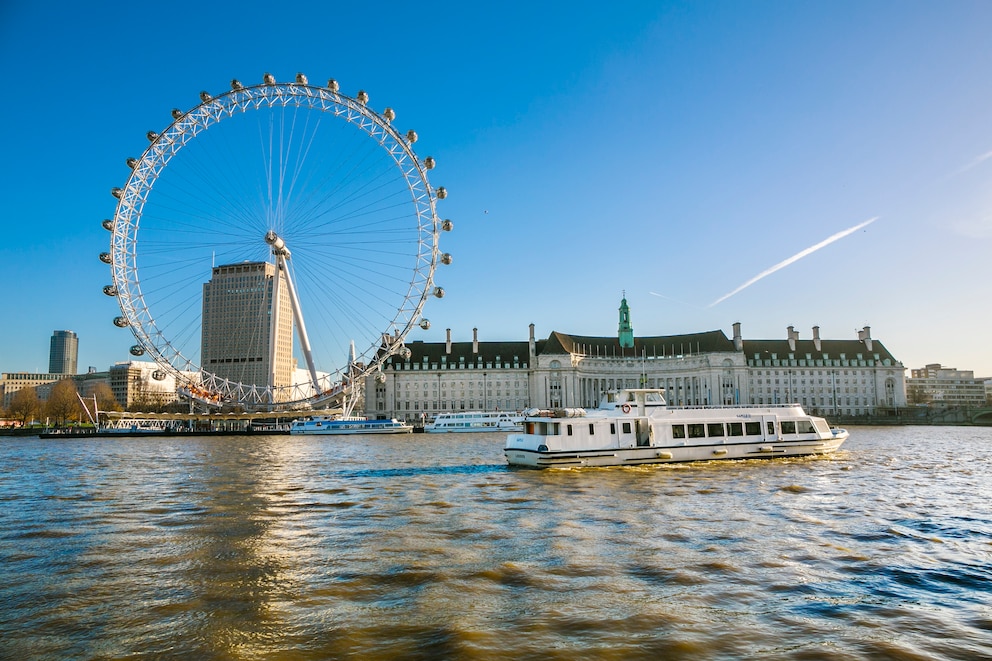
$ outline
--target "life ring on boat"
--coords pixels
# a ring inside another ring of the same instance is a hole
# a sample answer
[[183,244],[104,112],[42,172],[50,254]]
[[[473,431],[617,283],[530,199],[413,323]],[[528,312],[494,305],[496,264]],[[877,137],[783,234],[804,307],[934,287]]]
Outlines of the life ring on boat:
[[623,413],[629,413],[631,409],[631,407],[628,403],[624,403],[621,407]]

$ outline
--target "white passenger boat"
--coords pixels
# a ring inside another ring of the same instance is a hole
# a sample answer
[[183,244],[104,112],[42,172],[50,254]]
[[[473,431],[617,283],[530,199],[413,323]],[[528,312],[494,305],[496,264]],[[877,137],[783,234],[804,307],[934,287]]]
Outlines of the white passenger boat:
[[452,432],[506,432],[523,430],[523,416],[513,413],[497,411],[493,412],[473,412],[441,413],[432,422],[425,425],[424,430],[431,433]]
[[290,434],[330,435],[335,434],[382,434],[411,433],[413,429],[412,425],[400,422],[395,419],[370,419],[359,416],[313,416],[302,419],[294,420],[290,428]]
[[839,448],[849,435],[845,429],[832,429],[824,419],[806,414],[799,404],[766,406],[668,407],[660,389],[626,389],[606,396],[598,409],[587,410],[580,408],[524,411],[524,432],[508,434],[504,455],[510,465],[537,467],[615,466],[725,459],[747,459],[827,454]]

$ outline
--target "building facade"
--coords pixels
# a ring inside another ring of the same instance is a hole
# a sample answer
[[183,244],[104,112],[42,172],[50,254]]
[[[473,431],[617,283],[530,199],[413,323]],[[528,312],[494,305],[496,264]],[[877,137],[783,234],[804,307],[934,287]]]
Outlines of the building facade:
[[201,362],[204,369],[222,378],[241,383],[277,387],[292,385],[295,366],[293,355],[293,323],[292,306],[287,288],[285,275],[274,265],[266,262],[247,262],[213,267],[211,280],[203,285],[201,344]]
[[73,375],[77,374],[78,360],[78,337],[72,330],[55,330],[50,341],[50,352],[49,373]]
[[865,327],[851,340],[822,340],[815,326],[810,340],[802,340],[792,326],[782,340],[743,340],[740,323],[735,323],[732,339],[720,330],[669,336],[633,337],[626,300],[621,305],[617,337],[601,337],[552,332],[546,340],[537,340],[532,324],[527,342],[479,342],[477,329],[473,329],[473,342],[452,342],[450,329],[446,343],[410,343],[410,356],[388,358],[381,373],[369,378],[366,387],[366,413],[376,417],[391,417],[416,422],[449,411],[492,410],[521,410],[531,408],[597,407],[605,393],[629,387],[663,388],[670,406],[799,403],[812,413],[830,416],[882,416],[906,406],[905,369]]
[[409,346],[409,357],[394,356],[386,360],[381,373],[367,377],[365,388],[365,411],[370,417],[389,418],[394,417],[415,422],[430,419],[443,412],[484,410],[521,410],[529,406],[531,399],[528,380],[532,351],[527,342],[479,342],[477,329],[473,331],[473,342],[452,342],[450,328],[445,343],[412,342]]
[[160,368],[156,363],[149,361],[127,361],[117,363],[109,368],[108,382],[115,399],[125,410],[139,411],[171,404],[178,401],[177,384],[174,376]]
[[976,408],[985,406],[988,400],[985,379],[975,379],[973,371],[944,367],[938,363],[927,365],[923,368],[911,370],[911,378],[907,380],[907,396],[910,402],[914,404],[938,407],[959,407]]

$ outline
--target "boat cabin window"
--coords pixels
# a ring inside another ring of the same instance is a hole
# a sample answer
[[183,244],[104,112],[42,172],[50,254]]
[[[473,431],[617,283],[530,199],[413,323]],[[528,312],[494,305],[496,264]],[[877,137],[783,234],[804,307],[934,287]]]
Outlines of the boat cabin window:
[[570,424],[566,425],[567,435],[570,436],[574,433],[573,432],[572,426],[573,425]]
[[672,437],[676,439],[682,439],[686,437],[685,425],[680,424],[678,425],[672,425]]
[[733,422],[727,424],[728,434],[730,436],[744,436],[743,423],[739,422]]
[[797,428],[797,433],[815,433],[814,427],[811,421],[807,419],[802,420],[798,420],[796,424]]
[[610,422],[610,434],[615,436],[616,432],[616,427],[615,423]]
[[823,434],[830,434],[830,428],[828,424],[825,420],[821,419],[817,419],[814,421],[814,425],[817,431]]
[[755,421],[753,422],[748,422],[744,423],[746,435],[761,435],[761,431],[760,422]]
[[630,434],[632,430],[631,428],[631,424],[628,422],[623,422],[622,425],[622,433],[626,434]]
[[768,421],[767,424],[767,431],[768,435],[775,435],[775,425],[774,421]]
[[704,424],[700,423],[687,424],[688,430],[688,438],[701,438],[705,437],[705,428]]
[[595,425],[591,423],[589,425],[589,435],[591,436],[595,434]]
[[781,425],[782,433],[785,434],[792,434],[796,433],[796,425],[795,421],[782,421]]
[[724,427],[723,423],[707,423],[707,436],[712,437],[721,437],[725,435],[724,431]]

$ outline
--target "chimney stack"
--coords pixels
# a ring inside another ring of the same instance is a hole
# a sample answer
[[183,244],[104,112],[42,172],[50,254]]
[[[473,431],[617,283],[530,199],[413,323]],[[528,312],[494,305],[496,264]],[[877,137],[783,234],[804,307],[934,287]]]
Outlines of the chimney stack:
[[872,340],[870,334],[870,326],[865,326],[862,330],[858,332],[858,339],[864,343],[867,351],[872,352]]
[[741,322],[734,322],[733,327],[733,340],[734,346],[736,351],[743,351],[743,344],[741,332]]
[[535,324],[531,323],[529,326],[529,359],[532,364],[536,355],[535,326]]
[[819,326],[812,326],[813,339],[814,347],[817,352],[821,351],[821,342],[819,332],[820,329]]
[[794,326],[790,325],[787,329],[788,339],[790,351],[794,352],[796,349],[796,341],[798,340],[799,336],[798,332],[795,331]]
[[451,332],[451,328],[446,329],[447,334],[446,345],[446,354],[450,355],[452,349]]
[[473,327],[473,354],[478,354],[479,350],[478,339],[478,329]]

